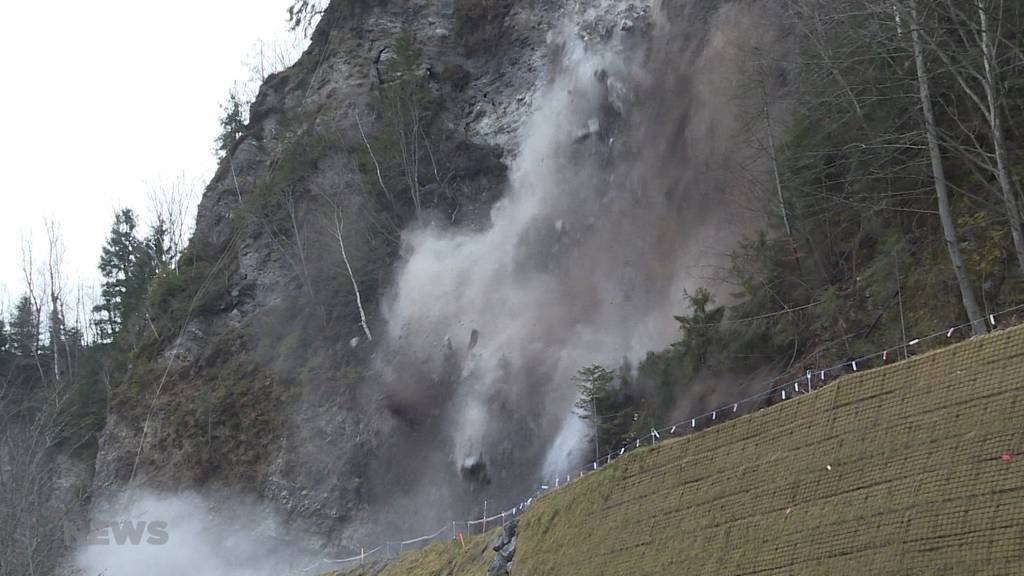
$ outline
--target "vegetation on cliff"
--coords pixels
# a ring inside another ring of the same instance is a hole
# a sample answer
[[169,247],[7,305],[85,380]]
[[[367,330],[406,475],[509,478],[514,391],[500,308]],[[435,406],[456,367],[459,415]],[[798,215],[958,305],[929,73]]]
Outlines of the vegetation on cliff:
[[[713,276],[727,305],[717,305],[708,291],[690,295],[690,312],[678,318],[681,338],[668,349],[649,354],[632,376],[627,369],[607,397],[633,399],[618,410],[638,415],[636,427],[620,427],[619,442],[664,421],[682,393],[700,379],[742,374],[768,366],[764,378],[790,376],[885,349],[896,349],[914,338],[964,324],[974,324],[954,334],[957,339],[984,332],[988,314],[1024,304],[1024,245],[1017,240],[1022,224],[1020,177],[1024,172],[1024,139],[1019,126],[1024,107],[1024,84],[1018,81],[1024,20],[1015,6],[999,2],[900,2],[786,0],[786,12],[796,39],[795,54],[780,62],[751,53],[750,89],[764,94],[765,101],[787,101],[791,119],[776,135],[755,141],[779,183],[765,192],[762,204],[770,225],[745,240],[730,255],[728,269]],[[749,117],[752,132],[773,122],[766,106]],[[931,121],[923,111],[921,85],[930,87]],[[948,206],[936,195],[937,185],[948,189]],[[930,140],[938,148],[940,172],[930,152]]]

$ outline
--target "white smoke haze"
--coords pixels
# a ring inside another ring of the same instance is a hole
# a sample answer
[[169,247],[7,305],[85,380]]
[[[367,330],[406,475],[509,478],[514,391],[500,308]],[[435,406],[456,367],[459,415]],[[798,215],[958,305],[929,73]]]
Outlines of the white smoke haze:
[[278,576],[306,573],[304,569],[316,567],[318,557],[314,551],[293,540],[285,540],[286,526],[264,508],[221,495],[207,499],[195,493],[174,494],[138,493],[129,503],[120,502],[115,505],[98,507],[93,516],[93,522],[128,521],[137,525],[159,522],[166,523],[166,543],[161,543],[160,539],[150,540],[148,532],[138,544],[128,542],[116,543],[108,532],[100,532],[107,544],[83,543],[78,547],[73,560],[74,573],[83,576]]
[[404,257],[386,311],[387,339],[377,357],[393,415],[395,455],[380,466],[381,500],[392,510],[417,503],[440,509],[428,522],[441,522],[456,510],[492,497],[507,505],[535,485],[563,474],[593,454],[585,442],[589,431],[572,411],[577,392],[571,378],[581,367],[598,362],[612,369],[669,345],[679,329],[672,315],[685,312],[685,291],[716,286],[707,276],[754,219],[740,210],[737,191],[751,188],[741,169],[740,108],[749,96],[741,81],[747,67],[743,50],[770,33],[764,22],[764,5],[691,1],[676,2],[670,25],[658,8],[650,8],[650,29],[636,4],[610,1],[570,15],[565,26],[550,35],[551,78],[535,97],[536,109],[523,127],[505,198],[492,209],[491,225],[482,231],[453,230],[430,226],[405,233]]

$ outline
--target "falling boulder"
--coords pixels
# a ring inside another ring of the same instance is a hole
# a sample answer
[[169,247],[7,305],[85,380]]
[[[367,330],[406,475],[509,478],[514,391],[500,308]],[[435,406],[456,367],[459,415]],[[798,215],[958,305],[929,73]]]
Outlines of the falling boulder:
[[588,119],[586,126],[577,132],[575,139],[576,142],[580,142],[589,138],[594,135],[599,133],[601,129],[601,123],[599,119],[595,117]]
[[471,456],[464,459],[460,464],[459,471],[464,481],[472,483],[481,486],[486,486],[490,484],[490,480],[486,464],[481,454],[480,456]]

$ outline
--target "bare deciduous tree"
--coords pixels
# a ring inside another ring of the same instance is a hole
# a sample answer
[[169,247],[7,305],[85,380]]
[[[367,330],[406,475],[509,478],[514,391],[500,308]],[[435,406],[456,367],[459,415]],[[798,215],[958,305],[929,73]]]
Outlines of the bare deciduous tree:
[[360,319],[360,325],[368,340],[372,341],[373,337],[369,327],[358,284],[351,265],[346,249],[344,237],[344,215],[338,202],[329,194],[324,192],[320,195],[330,206],[331,212],[327,220],[327,226],[330,233],[337,242],[349,278],[351,282]]
[[986,321],[980,310],[961,252],[950,205],[948,187],[939,140],[939,133],[933,107],[928,68],[926,63],[924,43],[917,0],[908,0],[906,8],[909,22],[922,109],[940,217],[946,245],[959,286],[964,307],[976,335],[988,333]]
[[66,416],[71,389],[68,378],[57,379],[40,372],[41,381],[36,379],[34,369],[27,370],[15,363],[0,374],[0,551],[0,576],[47,575],[55,573],[63,557],[63,522],[74,503],[74,497],[56,490],[56,481],[60,474],[55,464],[59,454],[54,446],[65,430],[68,422]]
[[990,136],[990,149],[978,144],[971,130],[958,122],[963,131],[975,144],[972,148],[972,162],[992,174],[998,182],[998,188],[1008,219],[1019,269],[1024,273],[1024,226],[1019,201],[1019,189],[1010,169],[1010,155],[1004,120],[1004,76],[1011,73],[1012,62],[1001,57],[1004,42],[997,29],[993,30],[993,21],[1000,22],[1004,13],[1003,2],[991,0],[971,0],[964,2],[945,0],[933,9],[942,10],[941,16],[945,25],[920,29],[920,35],[927,40],[929,48],[944,62],[946,73],[950,74],[983,119]]
[[63,265],[64,253],[64,246],[58,224],[51,220],[46,220],[45,225],[47,240],[47,253],[46,274],[50,308],[48,316],[49,320],[49,335],[53,366],[54,378],[59,381],[62,376],[62,371],[71,370],[71,353],[69,344],[64,337],[66,329],[63,293],[65,285]]
[[156,221],[162,223],[165,229],[167,257],[177,272],[178,264],[177,259],[185,248],[194,225],[197,194],[197,183],[183,174],[172,180],[151,185],[147,193],[150,215]]
[[308,245],[306,228],[300,222],[299,208],[295,196],[295,191],[289,186],[282,192],[281,204],[287,214],[291,231],[289,235],[280,235],[280,242],[289,246],[295,255],[294,259],[290,258],[303,283],[308,295],[313,296],[314,292],[307,256]]
[[397,208],[394,198],[384,181],[380,164],[374,151],[368,140],[357,111],[354,116],[361,138],[369,154],[375,169],[377,180],[381,189],[389,203],[391,209],[394,210]]
[[41,342],[38,337],[41,332],[42,318],[41,292],[40,283],[36,281],[37,272],[35,268],[33,247],[30,238],[22,238],[22,273],[27,295],[31,304],[33,321],[35,328],[35,340],[32,344],[32,355],[41,380],[46,379],[40,355]]
[[[937,115],[950,106],[945,98],[936,98],[931,86],[946,70],[931,65],[936,53],[938,22],[948,20],[948,14],[939,14],[940,4],[953,5],[957,2],[929,2],[925,7],[914,0],[787,0],[786,6],[800,30],[801,55],[795,66],[799,75],[797,101],[811,109],[818,108],[832,116],[817,118],[822,125],[806,124],[808,140],[840,144],[841,149],[826,146],[795,159],[804,174],[815,174],[805,182],[804,197],[822,197],[821,211],[828,212],[828,202],[839,202],[862,211],[894,210],[938,216],[944,244],[960,293],[960,300],[976,334],[988,331],[961,249],[951,193],[959,190],[948,180],[944,152],[957,150],[942,125],[951,121]],[[930,194],[936,210],[927,210],[924,201]],[[985,156],[970,149],[980,167]],[[955,62],[948,52],[938,56]],[[862,229],[853,234],[854,239],[860,237]]]

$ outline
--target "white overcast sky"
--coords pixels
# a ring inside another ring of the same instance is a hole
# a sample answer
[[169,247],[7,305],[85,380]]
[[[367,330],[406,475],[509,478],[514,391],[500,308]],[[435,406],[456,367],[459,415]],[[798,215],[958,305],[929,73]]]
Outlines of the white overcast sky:
[[31,235],[39,253],[45,240],[44,219],[59,221],[65,241],[68,281],[82,278],[95,285],[99,253],[117,207],[145,211],[147,185],[184,176],[205,183],[216,169],[213,148],[223,101],[234,83],[247,77],[244,61],[251,60],[257,41],[280,41],[287,36],[286,11],[292,0],[125,0],[21,2],[0,1],[0,201],[0,306],[22,292],[20,239]]

